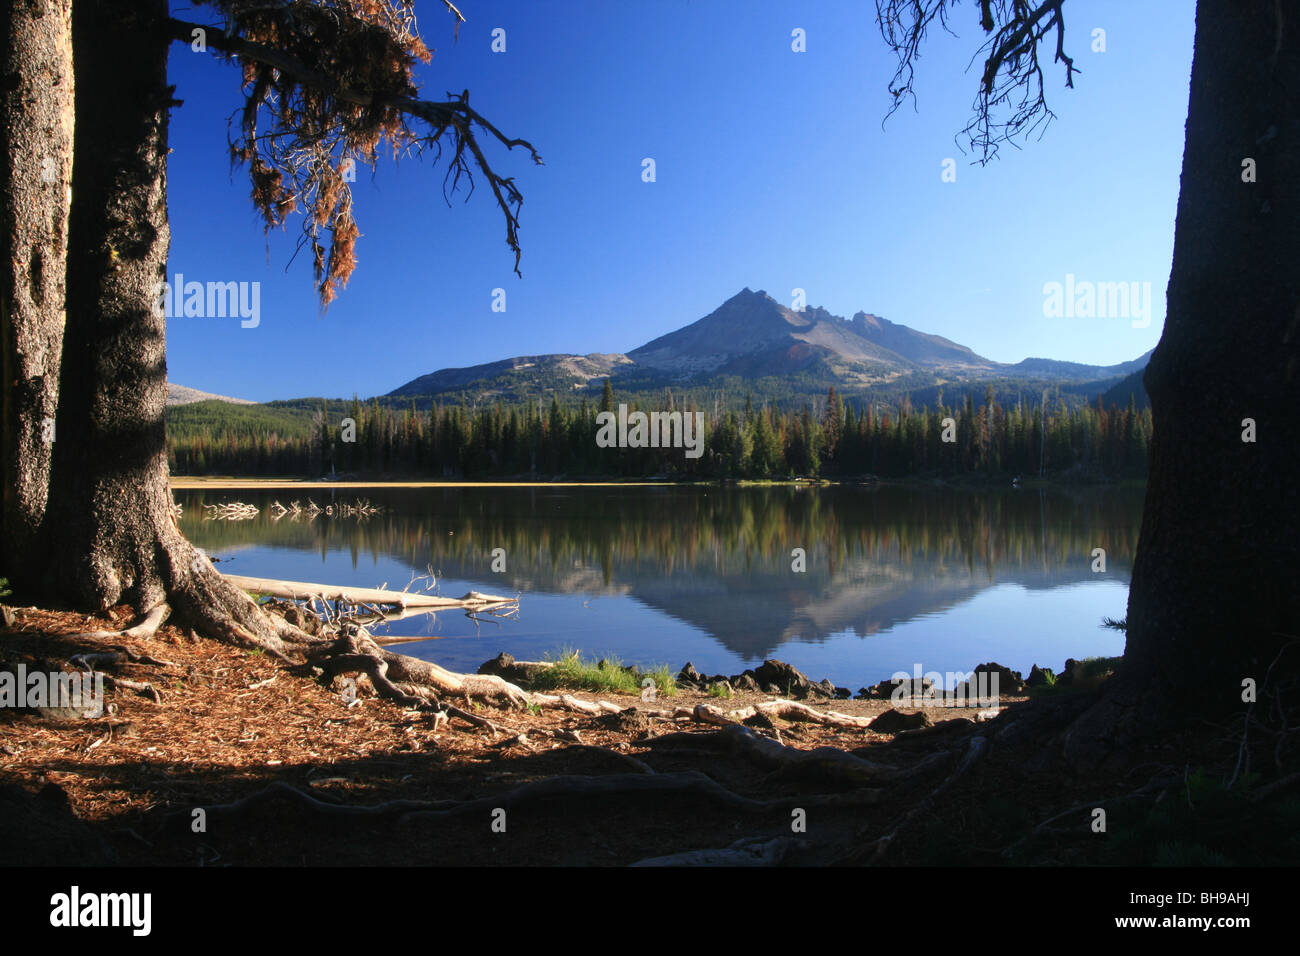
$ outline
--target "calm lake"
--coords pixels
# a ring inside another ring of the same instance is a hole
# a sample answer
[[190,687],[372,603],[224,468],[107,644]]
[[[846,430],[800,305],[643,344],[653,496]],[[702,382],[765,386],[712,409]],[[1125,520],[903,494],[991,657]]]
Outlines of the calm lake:
[[[185,534],[230,573],[343,585],[400,588],[432,568],[440,595],[458,597],[471,589],[521,598],[514,618],[476,622],[458,610],[391,623],[386,633],[428,637],[397,649],[456,670],[472,670],[504,649],[520,659],[538,659],[567,647],[644,666],[693,662],[702,673],[735,673],[775,656],[811,675],[855,690],[901,671],[966,671],[990,659],[1027,673],[1033,663],[1059,670],[1065,658],[1123,653],[1124,634],[1099,627],[1102,617],[1123,618],[1144,493],[1138,488],[1101,488],[964,490],[909,487],[428,487],[395,489],[175,490]],[[272,519],[272,504],[354,502],[360,497],[384,510],[364,520],[328,516]],[[257,505],[257,517],[243,521],[207,520],[203,505],[236,501]],[[1105,549],[1105,572],[1092,571],[1094,548]],[[791,570],[796,547],[805,553],[806,571]],[[493,572],[493,549],[504,549],[504,571]]]

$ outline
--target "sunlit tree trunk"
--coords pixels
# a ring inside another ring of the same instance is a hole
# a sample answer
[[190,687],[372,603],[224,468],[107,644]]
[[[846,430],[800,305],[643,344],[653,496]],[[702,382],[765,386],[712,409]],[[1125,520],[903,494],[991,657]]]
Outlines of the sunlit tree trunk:
[[70,0],[48,0],[42,3],[8,0],[0,5],[3,76],[0,80],[0,146],[6,161],[0,164],[0,396],[0,459],[3,463],[3,505],[0,515],[0,573],[26,584],[29,560],[46,506],[56,405],[64,308],[64,285],[73,140],[73,81]]

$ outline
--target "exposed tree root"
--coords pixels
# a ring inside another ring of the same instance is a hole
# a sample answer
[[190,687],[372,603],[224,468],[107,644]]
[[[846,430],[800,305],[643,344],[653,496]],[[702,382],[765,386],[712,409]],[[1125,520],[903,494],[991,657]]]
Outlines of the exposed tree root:
[[503,701],[512,706],[521,708],[530,703],[529,695],[517,686],[493,675],[461,674],[449,671],[433,663],[398,654],[380,647],[367,637],[367,642],[388,665],[388,677],[401,686],[427,687],[447,695],[480,700]]
[[567,694],[553,695],[538,693],[532,693],[527,696],[530,703],[564,708],[588,715],[595,716],[611,713],[620,713],[627,708],[603,700],[594,702],[584,701]]
[[[328,816],[358,818],[383,816],[442,805],[427,801],[400,799],[367,806],[329,803],[282,781],[273,781],[264,788],[233,802],[203,808],[209,819],[236,816],[278,798],[286,798],[312,812]],[[167,816],[168,821],[189,824],[193,811],[190,806],[170,812]]]
[[261,650],[283,663],[296,664],[291,656],[292,648],[316,645],[320,640],[261,608],[252,598],[222,577],[198,551],[190,548],[193,553],[191,566],[174,568],[172,585],[168,597],[177,614],[199,631],[236,646]]
[[769,717],[777,717],[842,728],[867,728],[873,718],[852,716],[830,711],[820,711],[808,705],[789,700],[775,700],[733,710],[725,713],[710,704],[704,703],[697,705],[694,711],[694,718],[700,722],[721,726],[737,725],[759,713]]
[[[197,550],[191,568],[179,568],[170,597],[178,612],[199,630],[237,646],[260,649],[286,665],[298,665],[300,656],[329,674],[361,673],[367,676],[380,695],[406,707],[434,711],[498,733],[503,729],[488,719],[442,702],[441,695],[504,702],[521,708],[531,701],[519,687],[491,675],[460,675],[433,664],[384,649],[361,627],[346,623],[335,636],[315,636],[268,612],[229,579],[219,574]],[[474,594],[466,596],[476,603],[491,603],[492,597]]]
[[406,707],[439,713],[497,733],[505,733],[505,729],[492,720],[446,702],[439,697],[439,693],[463,695],[467,699],[503,699],[512,704],[525,705],[529,702],[528,695],[514,685],[490,675],[459,675],[424,661],[391,652],[381,647],[362,628],[345,623],[341,633],[331,641],[315,644],[305,652],[308,662],[329,676],[357,673],[366,674],[380,696]]
[[988,742],[984,736],[975,736],[970,739],[967,752],[955,770],[937,787],[905,814],[892,830],[871,843],[859,847],[846,856],[844,863],[860,863],[868,852],[874,851],[866,861],[868,865],[874,865],[882,862],[896,839],[910,828],[920,816],[930,808],[938,797],[969,771],[987,752]]
[[730,725],[714,733],[673,733],[640,742],[653,749],[683,745],[690,747],[704,747],[730,752],[774,771],[774,776],[828,779],[840,784],[878,783],[899,776],[899,770],[866,760],[833,747],[818,747],[811,750],[800,750],[761,736],[745,726]]
[[680,866],[703,867],[764,867],[781,865],[791,850],[797,846],[797,841],[790,837],[783,837],[768,839],[750,837],[742,839],[723,849],[700,849],[644,859],[629,865],[636,867],[673,867]]
[[[329,803],[281,781],[275,781],[263,789],[233,802],[204,808],[208,818],[236,816],[278,798],[288,799],[303,809],[322,816],[354,818],[369,818],[400,814],[402,823],[455,818],[478,813],[486,815],[498,808],[511,809],[534,803],[587,798],[604,801],[614,798],[655,800],[667,795],[691,795],[729,809],[751,813],[759,813],[815,804],[816,799],[805,796],[763,800],[752,799],[730,791],[702,773],[694,771],[668,774],[649,774],[641,772],[592,776],[582,775],[562,775],[530,782],[505,792],[467,800],[422,801],[401,799],[368,806]],[[188,807],[168,814],[170,821],[188,824],[193,809]]]
[[[554,800],[592,799],[606,801],[613,798],[636,799],[659,799],[666,795],[692,795],[729,809],[752,813],[759,813],[819,804],[824,799],[816,795],[803,795],[762,800],[746,797],[727,789],[698,770],[664,774],[631,773],[594,776],[578,775],[561,775],[531,782],[503,793],[451,804],[443,808],[415,811],[405,815],[404,821],[442,818]],[[825,802],[838,802],[839,795],[832,795]]]
[[502,733],[507,732],[505,728],[486,718],[450,704],[444,702],[442,706],[443,710],[448,716],[455,717],[473,725],[487,729],[495,733]]
[[1253,794],[1252,799],[1257,802],[1263,801],[1278,792],[1283,791],[1300,783],[1300,773],[1292,773],[1257,789]]
[[[100,664],[115,663],[126,661],[145,665],[163,667],[175,666],[174,662],[154,658],[148,655],[138,653],[126,647],[122,646],[103,652],[88,652],[75,655],[69,659],[69,664],[75,667],[83,667],[91,669]],[[96,632],[87,632],[92,634]]]
[[610,758],[643,774],[653,774],[657,773],[648,764],[630,755],[605,747],[583,744],[578,744],[565,748],[563,752],[575,751],[592,752]]
[[69,638],[76,639],[112,640],[117,639],[142,639],[152,637],[171,613],[171,607],[165,602],[157,605],[137,624],[129,628],[117,631],[98,630],[68,635]]
[[[1134,792],[1117,796],[1101,798],[1083,803],[1057,813],[1040,823],[1030,832],[1002,850],[1001,855],[1006,858],[1011,858],[1020,847],[1038,837],[1049,834],[1060,835],[1065,832],[1060,829],[1053,829],[1050,825],[1070,815],[1082,812],[1090,813],[1095,808],[1135,799],[1155,798],[1158,802],[1161,794],[1178,781],[1177,777],[1159,777],[1153,779]],[[1076,828],[1080,834],[1089,832],[1086,828],[1080,829]]]
[[110,689],[122,688],[133,691],[149,698],[155,703],[161,703],[161,694],[151,683],[134,681],[109,675],[104,675],[105,682]]

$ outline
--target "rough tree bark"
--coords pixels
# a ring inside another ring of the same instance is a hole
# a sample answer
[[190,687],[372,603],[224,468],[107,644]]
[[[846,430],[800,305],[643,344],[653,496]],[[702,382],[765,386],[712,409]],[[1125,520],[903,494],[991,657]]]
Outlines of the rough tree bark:
[[3,506],[0,510],[0,567],[10,579],[26,586],[27,555],[31,552],[46,508],[51,454],[49,424],[55,420],[64,307],[64,284],[73,143],[73,77],[70,0],[9,0],[3,3],[0,96],[0,144],[7,162],[0,164],[0,350],[3,360],[0,376],[0,460],[2,467]]
[[[1198,5],[1185,146],[1165,328],[1145,375],[1154,421],[1150,474],[1130,593],[1125,664],[1120,683],[1074,727],[1072,747],[1078,757],[1095,756],[1152,720],[1221,716],[1244,707],[1242,681],[1253,678],[1262,697],[1294,687],[1300,664],[1300,422],[1295,403],[1300,396],[1300,179],[1300,25],[1269,0],[1227,4],[1203,0]],[[1244,419],[1254,419],[1256,441],[1243,441]]]
[[73,172],[76,189],[71,206],[67,263],[67,312],[49,502],[43,529],[46,560],[30,554],[27,561],[42,564],[44,591],[50,599],[80,607],[106,608],[125,601],[144,614],[164,602],[217,635],[283,652],[278,637],[293,630],[259,612],[251,599],[227,583],[183,537],[174,522],[165,448],[165,318],[156,307],[158,284],[164,280],[169,240],[166,200],[167,119],[172,102],[165,71],[169,44],[166,0],[90,0],[76,3],[72,27],[78,77]]
[[[76,73],[71,180],[76,184],[68,215],[66,310],[53,447],[49,465],[48,500],[38,533],[39,546],[18,552],[35,591],[56,604],[103,609],[127,602],[146,618],[138,631],[153,630],[169,613],[214,637],[266,650],[286,662],[308,656],[332,673],[365,672],[394,699],[490,723],[439,703],[435,693],[501,699],[522,706],[527,695],[497,676],[456,674],[379,648],[362,633],[348,640],[314,637],[268,613],[226,579],[181,534],[173,514],[165,445],[166,329],[158,293],[165,278],[169,241],[166,195],[167,114],[175,102],[166,81],[167,52],[175,35],[166,0],[78,0],[70,24]],[[34,219],[27,232],[42,238],[43,220]],[[43,403],[27,414],[49,414]],[[23,82],[43,82],[38,72]]]

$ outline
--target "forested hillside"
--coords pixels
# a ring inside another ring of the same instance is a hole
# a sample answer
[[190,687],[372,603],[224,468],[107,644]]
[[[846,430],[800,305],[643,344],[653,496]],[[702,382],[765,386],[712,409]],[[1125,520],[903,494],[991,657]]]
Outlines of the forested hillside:
[[[206,401],[168,410],[169,457],[173,474],[304,475],[340,474],[482,479],[517,476],[735,478],[882,476],[886,477],[1036,474],[1112,479],[1145,475],[1151,428],[1150,410],[1134,405],[1081,404],[1080,396],[1062,394],[1006,405],[989,385],[981,402],[968,392],[951,408],[939,392],[935,406],[914,408],[906,396],[898,407],[841,398],[833,388],[818,402],[782,405],[749,401],[729,409],[720,401],[703,408],[693,400],[644,403],[605,390],[600,401],[563,404],[554,395],[545,409],[534,399],[521,404],[433,403],[421,409],[413,398],[405,402],[308,400],[247,407]],[[700,458],[687,458],[681,448],[600,448],[596,442],[598,412],[617,408],[621,401],[635,408],[705,413],[705,446]]]

